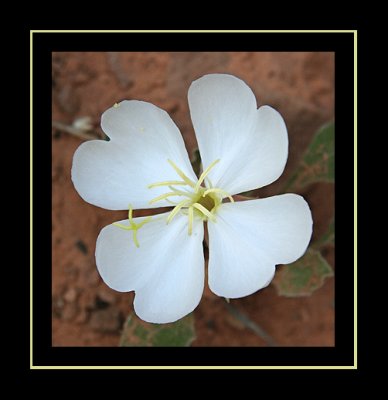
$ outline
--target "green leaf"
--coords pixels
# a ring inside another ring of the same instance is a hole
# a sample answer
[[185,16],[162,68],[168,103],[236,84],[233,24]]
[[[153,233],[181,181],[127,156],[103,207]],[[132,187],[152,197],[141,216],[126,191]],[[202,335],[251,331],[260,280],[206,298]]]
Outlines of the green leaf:
[[318,130],[303,157],[299,166],[288,182],[284,190],[295,191],[315,182],[334,182],[334,123],[329,123]]
[[316,290],[322,286],[326,278],[333,276],[333,272],[332,268],[323,257],[319,251],[311,249],[308,249],[305,255],[300,259],[294,263],[286,266],[279,267],[278,271],[273,282],[279,294],[288,297],[297,297],[310,295]]
[[131,313],[126,322],[121,336],[120,343],[120,347],[159,347],[174,346],[181,347],[190,346],[195,337],[194,320],[192,313],[174,323],[166,324],[153,324],[147,323],[141,320],[133,313]]
[[312,245],[314,248],[319,249],[327,245],[334,244],[335,231],[334,230],[334,217],[330,222],[328,229],[324,235]]

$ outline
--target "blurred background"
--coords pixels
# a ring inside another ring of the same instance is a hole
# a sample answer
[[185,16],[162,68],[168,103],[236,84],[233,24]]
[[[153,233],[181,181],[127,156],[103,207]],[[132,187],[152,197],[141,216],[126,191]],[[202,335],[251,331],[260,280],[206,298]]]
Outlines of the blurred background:
[[[52,346],[118,346],[128,316],[132,311],[133,293],[118,293],[106,286],[98,275],[94,257],[96,238],[103,227],[117,220],[126,218],[127,213],[101,209],[84,202],[76,192],[71,182],[70,173],[74,151],[86,138],[103,137],[99,124],[102,112],[123,99],[136,99],[150,102],[167,111],[182,132],[189,154],[192,155],[197,147],[187,104],[187,91],[192,81],[207,73],[230,73],[244,80],[252,89],[260,105],[267,104],[277,109],[284,117],[289,133],[289,157],[285,172],[278,181],[253,193],[261,197],[282,193],[318,129],[334,118],[334,53],[254,53],[250,52],[174,53],[114,53],[61,52],[52,54],[53,125],[52,138],[52,251],[52,309],[53,315]],[[213,295],[207,287],[202,300],[189,323],[194,324],[195,333],[190,340],[192,346],[334,346],[334,277],[329,277],[317,283],[316,288],[308,297],[302,292],[280,296],[276,283],[246,298],[234,300],[229,304],[223,299]],[[298,192],[306,198],[313,212],[314,226],[313,241],[321,238],[327,230],[334,212],[334,188],[332,183],[320,182],[306,186]],[[321,254],[330,265],[334,267],[334,244],[322,246]],[[136,331],[125,332],[129,341]],[[86,122],[80,117],[90,117]]]

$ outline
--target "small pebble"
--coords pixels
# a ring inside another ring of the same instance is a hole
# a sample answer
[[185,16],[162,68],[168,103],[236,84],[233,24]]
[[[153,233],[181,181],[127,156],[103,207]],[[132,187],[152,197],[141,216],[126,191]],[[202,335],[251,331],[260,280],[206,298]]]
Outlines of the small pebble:
[[113,307],[110,307],[105,309],[99,310],[92,312],[90,320],[90,324],[91,328],[95,330],[95,331],[109,333],[117,332],[121,329],[122,319],[121,315],[119,311]]
[[71,304],[67,304],[64,309],[61,315],[62,319],[65,321],[71,321],[77,316],[78,312],[78,307],[76,306],[77,305],[73,303]]
[[74,302],[77,298],[77,293],[76,289],[72,288],[71,288],[67,290],[63,297],[66,302],[70,303]]
[[114,304],[116,300],[116,298],[115,293],[110,289],[105,287],[98,290],[98,298],[104,302],[111,304]]
[[88,253],[88,249],[86,245],[82,240],[79,240],[75,243],[77,247],[83,254],[87,254]]

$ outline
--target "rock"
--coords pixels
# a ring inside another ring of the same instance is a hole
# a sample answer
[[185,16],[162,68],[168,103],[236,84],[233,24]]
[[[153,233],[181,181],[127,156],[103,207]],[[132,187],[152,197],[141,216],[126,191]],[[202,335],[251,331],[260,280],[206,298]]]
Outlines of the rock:
[[66,113],[71,115],[76,114],[80,107],[80,100],[77,94],[69,83],[65,83],[59,90],[55,92],[56,94],[56,99],[61,110]]
[[76,304],[72,303],[71,304],[67,304],[63,310],[61,316],[64,321],[71,321],[77,316],[78,312],[78,308]]
[[77,324],[83,324],[87,322],[89,315],[87,311],[85,310],[81,310],[79,314],[77,316],[74,322]]
[[71,288],[67,290],[63,297],[65,301],[69,303],[73,303],[77,298],[77,292],[75,288]]
[[116,297],[114,292],[110,289],[106,287],[102,287],[102,288],[98,290],[98,294],[99,299],[106,303],[110,304],[114,304],[116,300]]
[[94,269],[85,271],[84,276],[85,282],[87,285],[92,287],[97,286],[100,280],[100,277],[94,266]]
[[92,329],[99,332],[108,333],[112,333],[117,332],[121,329],[122,319],[120,312],[116,308],[112,307],[109,307],[104,309],[92,312],[90,320],[90,325]]
[[134,83],[130,73],[128,71],[124,62],[122,54],[119,52],[108,52],[106,53],[109,66],[121,87],[126,89],[132,86]]
[[52,303],[52,307],[53,315],[58,318],[61,318],[62,313],[64,305],[65,304],[63,298],[59,297],[54,297]]

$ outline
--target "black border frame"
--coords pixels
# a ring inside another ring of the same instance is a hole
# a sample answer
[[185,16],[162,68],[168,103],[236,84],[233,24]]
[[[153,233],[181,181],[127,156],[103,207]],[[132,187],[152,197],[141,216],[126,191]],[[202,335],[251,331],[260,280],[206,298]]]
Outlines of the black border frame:
[[[218,33],[214,32],[186,33],[123,33],[51,32],[32,32],[33,62],[33,127],[32,143],[33,149],[33,281],[33,332],[31,368],[49,368],[53,366],[107,366],[128,367],[128,361],[133,366],[186,366],[194,368],[198,366],[230,366],[230,368],[267,366],[290,367],[307,366],[323,367],[355,367],[354,324],[354,263],[348,258],[355,253],[349,247],[348,238],[350,227],[354,227],[353,207],[349,207],[349,193],[353,192],[353,180],[349,178],[349,166],[339,163],[337,155],[345,154],[353,147],[354,133],[354,59],[355,33],[351,31],[344,32],[242,33]],[[335,347],[290,347],[268,348],[256,347],[236,348],[232,347],[222,348],[139,348],[51,347],[51,123],[51,51],[331,51],[335,52],[336,93],[335,98],[336,132],[336,182],[335,186],[336,232],[336,264],[345,266],[336,270]]]

